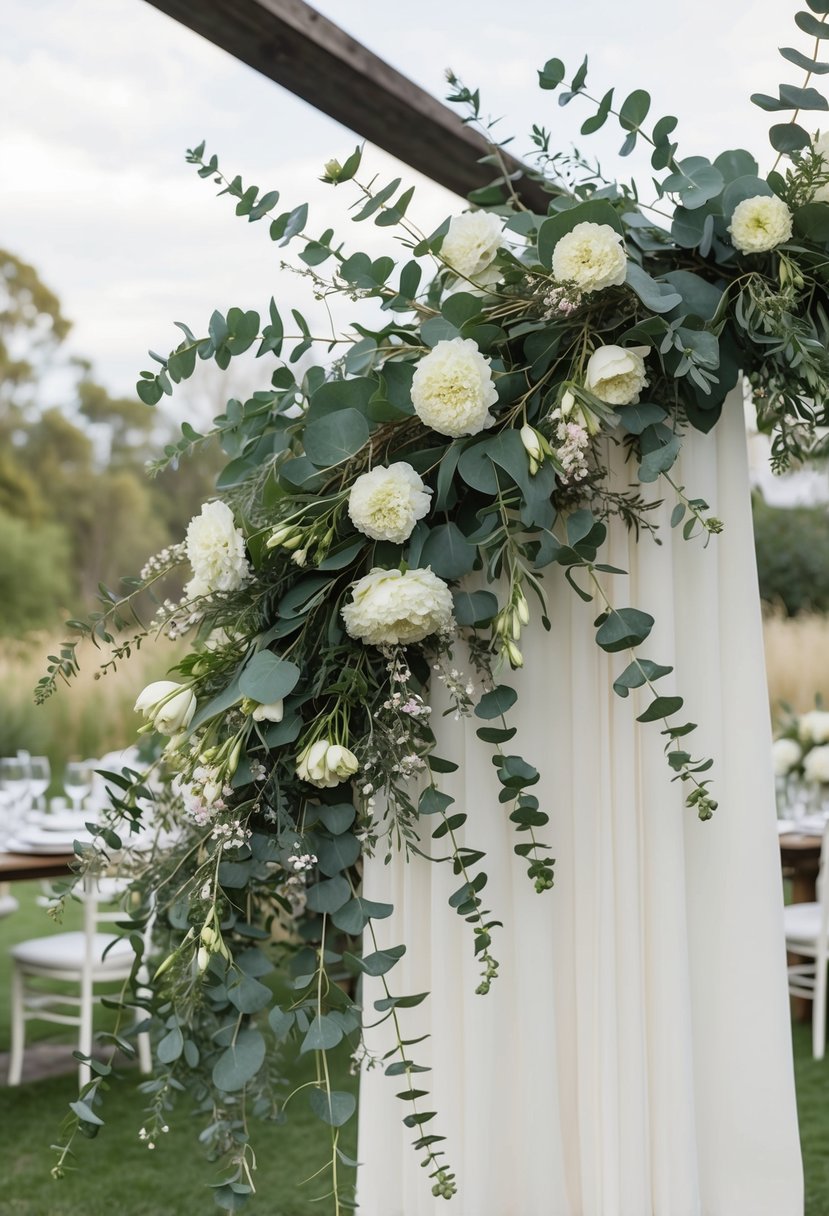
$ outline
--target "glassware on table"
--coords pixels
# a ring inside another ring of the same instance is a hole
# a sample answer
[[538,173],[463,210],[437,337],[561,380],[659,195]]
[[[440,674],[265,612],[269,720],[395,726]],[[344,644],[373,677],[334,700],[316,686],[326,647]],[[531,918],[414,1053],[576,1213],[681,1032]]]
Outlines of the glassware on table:
[[47,805],[44,796],[49,787],[51,779],[51,770],[49,758],[45,756],[31,756],[29,762],[30,776],[30,790],[34,807],[37,806],[43,797],[43,808],[45,811]]
[[81,810],[83,800],[87,797],[91,790],[93,773],[92,767],[87,761],[69,761],[65,768],[63,784],[66,793],[72,801],[73,811],[77,812]]
[[16,808],[26,800],[29,793],[31,782],[31,773],[28,760],[24,760],[18,757],[1,757],[0,762],[0,789],[6,796],[12,807]]

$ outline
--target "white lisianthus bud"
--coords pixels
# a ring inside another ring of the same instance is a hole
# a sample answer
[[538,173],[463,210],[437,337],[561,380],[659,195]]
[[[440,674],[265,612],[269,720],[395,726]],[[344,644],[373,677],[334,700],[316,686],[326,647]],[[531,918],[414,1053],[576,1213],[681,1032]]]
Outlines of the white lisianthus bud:
[[340,173],[342,172],[342,166],[337,159],[331,159],[324,164],[324,174],[323,181],[336,184]]
[[321,738],[304,749],[298,757],[296,771],[299,778],[319,788],[332,788],[358,771],[359,763],[356,757],[349,749]]
[[301,568],[305,566],[307,562],[308,551],[306,547],[295,551],[292,556],[292,560],[294,564]]
[[530,475],[535,475],[544,459],[544,455],[538,433],[530,426],[525,424],[520,429],[519,433],[521,441],[528,455]]
[[198,948],[197,957],[197,965],[198,971],[203,973],[206,970],[210,960],[210,953],[208,949],[203,946]]
[[254,721],[269,721],[274,723],[278,723],[282,721],[284,714],[284,701],[281,699],[275,702],[265,704],[261,703],[257,705],[252,711],[251,716]]
[[503,647],[511,667],[515,669],[523,667],[523,656],[520,650],[513,640],[504,638]]
[[152,727],[160,733],[170,736],[178,735],[188,728],[196,710],[197,701],[193,693],[187,686],[170,681],[158,681],[150,684],[142,691],[135,703],[134,711],[142,713]]
[[200,939],[205,946],[212,947],[216,939],[216,933],[214,928],[209,923],[205,923],[202,928],[200,934]]
[[516,599],[515,608],[518,619],[521,625],[525,626],[529,624],[530,616],[528,603],[526,598],[520,590]]

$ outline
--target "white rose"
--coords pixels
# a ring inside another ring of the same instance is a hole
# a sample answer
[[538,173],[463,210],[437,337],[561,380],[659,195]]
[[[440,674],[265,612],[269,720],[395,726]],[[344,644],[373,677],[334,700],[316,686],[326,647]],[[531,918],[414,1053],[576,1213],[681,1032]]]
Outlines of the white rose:
[[476,281],[494,260],[502,240],[504,222],[497,216],[487,211],[477,211],[456,216],[451,219],[449,229],[443,240],[440,255],[451,268],[464,278]]
[[375,646],[415,643],[435,633],[447,633],[454,625],[452,596],[448,586],[428,568],[405,571],[375,568],[351,587],[351,602],[343,606],[342,613],[348,635]]
[[813,748],[805,757],[803,764],[805,778],[807,782],[818,784],[823,783],[829,783],[829,744]]
[[299,778],[319,788],[332,788],[358,771],[359,763],[355,755],[348,749],[324,739],[320,739],[305,748],[298,757],[296,771]]
[[800,718],[798,724],[798,735],[803,743],[822,744],[829,742],[829,712],[817,709],[804,713]]
[[495,419],[487,410],[498,401],[489,362],[482,354],[473,340],[457,337],[450,340],[441,340],[418,364],[412,381],[411,396],[415,411],[423,423],[440,434],[456,437],[476,434],[494,424]]
[[158,681],[150,684],[142,691],[135,703],[134,710],[143,714],[147,720],[158,732],[169,736],[173,736],[187,729],[195,713],[197,702],[196,698],[188,687],[171,681]]
[[774,772],[776,776],[786,776],[797,766],[802,757],[802,750],[800,746],[795,740],[788,738],[781,738],[774,741],[772,751]]
[[786,203],[776,196],[757,195],[741,201],[734,209],[729,229],[734,246],[743,253],[759,253],[768,251],[789,240],[792,235],[792,215]]
[[186,551],[193,570],[193,577],[187,585],[186,594],[191,598],[213,592],[235,590],[248,578],[250,571],[246,555],[244,536],[234,523],[233,513],[225,502],[215,501],[204,505],[199,515],[192,519],[187,527]]
[[284,714],[284,701],[281,699],[272,703],[261,703],[256,705],[251,714],[253,721],[269,721],[274,723],[278,723],[282,721]]
[[581,292],[589,293],[624,284],[626,278],[627,260],[623,239],[611,225],[583,222],[578,224],[558,241],[553,250],[552,263],[553,276],[559,282],[574,284]]
[[355,527],[361,532],[375,540],[386,540],[401,544],[409,537],[416,522],[428,514],[431,493],[415,470],[407,462],[396,462],[387,467],[378,467],[358,477],[351,490],[348,503],[348,513]]
[[623,348],[615,345],[601,346],[590,356],[585,373],[585,385],[599,399],[611,405],[626,405],[638,401],[641,390],[648,383],[643,358],[649,351],[648,347]]

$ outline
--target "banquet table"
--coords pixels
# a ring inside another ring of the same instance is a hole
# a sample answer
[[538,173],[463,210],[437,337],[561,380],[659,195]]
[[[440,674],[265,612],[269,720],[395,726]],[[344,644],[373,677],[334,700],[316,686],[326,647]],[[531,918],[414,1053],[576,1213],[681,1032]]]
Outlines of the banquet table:
[[63,877],[68,876],[78,859],[74,853],[48,854],[16,853],[0,851],[0,882],[10,882],[37,879]]

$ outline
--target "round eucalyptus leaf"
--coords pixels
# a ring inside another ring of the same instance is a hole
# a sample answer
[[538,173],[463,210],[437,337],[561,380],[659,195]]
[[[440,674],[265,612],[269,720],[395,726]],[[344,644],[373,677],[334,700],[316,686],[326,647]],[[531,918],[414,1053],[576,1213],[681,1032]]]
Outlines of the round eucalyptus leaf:
[[291,662],[280,658],[268,649],[258,652],[252,656],[239,678],[239,689],[242,695],[262,704],[271,704],[284,698],[295,688],[300,676],[300,669]]
[[230,1044],[220,1056],[213,1069],[213,1081],[217,1088],[227,1093],[238,1092],[256,1075],[264,1061],[266,1049],[264,1037],[256,1027],[251,1026],[240,1030],[234,1043]]
[[369,437],[369,425],[365,416],[356,409],[346,408],[308,422],[304,432],[303,440],[306,456],[317,469],[326,469],[341,463],[353,456],[365,445]]

